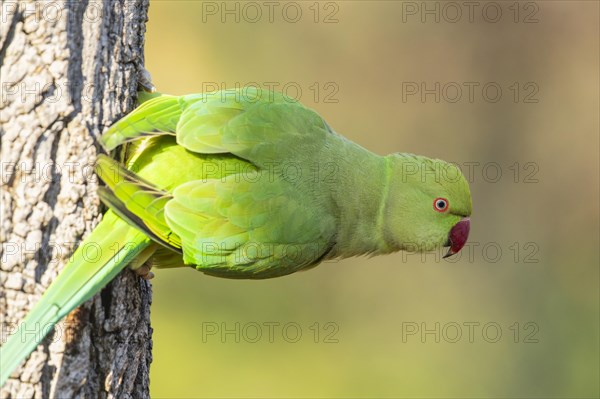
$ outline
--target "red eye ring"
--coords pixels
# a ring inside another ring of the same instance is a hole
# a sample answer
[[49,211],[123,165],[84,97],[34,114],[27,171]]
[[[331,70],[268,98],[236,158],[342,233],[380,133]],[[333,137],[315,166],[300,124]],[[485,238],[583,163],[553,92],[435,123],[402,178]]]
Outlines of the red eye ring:
[[433,207],[435,211],[442,213],[446,212],[449,208],[449,203],[447,199],[446,198],[438,197],[433,202]]

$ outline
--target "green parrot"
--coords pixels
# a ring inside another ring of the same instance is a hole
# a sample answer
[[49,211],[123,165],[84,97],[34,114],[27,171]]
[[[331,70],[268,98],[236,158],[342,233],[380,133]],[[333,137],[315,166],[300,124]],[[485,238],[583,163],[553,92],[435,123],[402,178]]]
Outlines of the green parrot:
[[[447,256],[457,253],[467,241],[472,204],[468,183],[460,171],[450,163],[405,153],[378,156],[339,135],[316,113],[284,95],[254,88],[179,96],[140,93],[140,106],[107,130],[100,139],[108,151],[120,147],[119,162],[105,155],[99,155],[95,171],[106,185],[99,189],[99,196],[109,209],[99,224],[79,247],[61,272],[21,324],[29,333],[34,325],[46,332],[71,311],[98,292],[127,265],[149,275],[149,267],[166,268],[189,266],[209,275],[229,278],[260,279],[282,276],[313,267],[325,260],[363,255],[386,254],[400,250],[429,251],[444,246],[450,246]],[[36,347],[43,338],[42,334],[21,334],[18,329],[0,349],[0,385],[4,384],[12,372]],[[89,245],[102,249],[92,263],[84,253]]]

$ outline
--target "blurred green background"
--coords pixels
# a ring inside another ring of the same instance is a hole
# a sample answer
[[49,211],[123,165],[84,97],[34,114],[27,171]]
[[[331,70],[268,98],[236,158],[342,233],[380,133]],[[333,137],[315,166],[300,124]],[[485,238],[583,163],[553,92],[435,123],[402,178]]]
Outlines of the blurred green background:
[[146,43],[146,64],[159,91],[180,94],[251,84],[283,90],[319,112],[335,130],[376,153],[411,152],[458,162],[470,179],[474,206],[471,242],[457,261],[440,261],[438,253],[424,257],[404,254],[330,262],[307,272],[267,281],[230,281],[206,276],[193,270],[158,271],[153,283],[154,359],[151,374],[151,395],[157,397],[599,397],[599,198],[598,194],[599,110],[599,3],[591,1],[512,2],[475,2],[472,15],[463,3],[371,1],[327,2],[249,2],[151,1]]

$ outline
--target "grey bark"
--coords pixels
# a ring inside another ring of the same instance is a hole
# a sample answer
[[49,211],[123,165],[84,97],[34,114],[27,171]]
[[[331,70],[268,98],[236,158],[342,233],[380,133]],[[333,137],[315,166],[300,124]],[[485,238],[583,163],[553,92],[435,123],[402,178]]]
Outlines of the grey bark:
[[[1,340],[5,339],[53,280],[78,244],[97,224],[103,209],[96,194],[97,183],[92,166],[99,148],[97,138],[107,127],[134,108],[138,76],[143,72],[143,42],[149,0],[73,1],[50,1],[26,2],[5,0],[0,6],[0,120],[2,179],[0,238],[1,242],[0,290]],[[99,294],[69,315],[46,339],[0,391],[1,398],[52,397],[64,398],[83,397],[147,398],[152,347],[150,321],[151,290],[149,284],[127,269]]]

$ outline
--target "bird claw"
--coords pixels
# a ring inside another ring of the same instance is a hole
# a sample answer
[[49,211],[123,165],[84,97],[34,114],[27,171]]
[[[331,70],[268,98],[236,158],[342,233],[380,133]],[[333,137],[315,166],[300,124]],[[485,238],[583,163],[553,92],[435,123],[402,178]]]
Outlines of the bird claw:
[[152,82],[152,79],[150,74],[146,68],[142,67],[142,71],[139,71],[138,78],[138,91],[144,91],[149,93],[153,93],[157,90],[156,89]]
[[140,268],[135,269],[135,273],[143,279],[146,280],[151,280],[155,276],[153,272],[151,272],[151,267],[146,264],[143,265],[139,267]]

